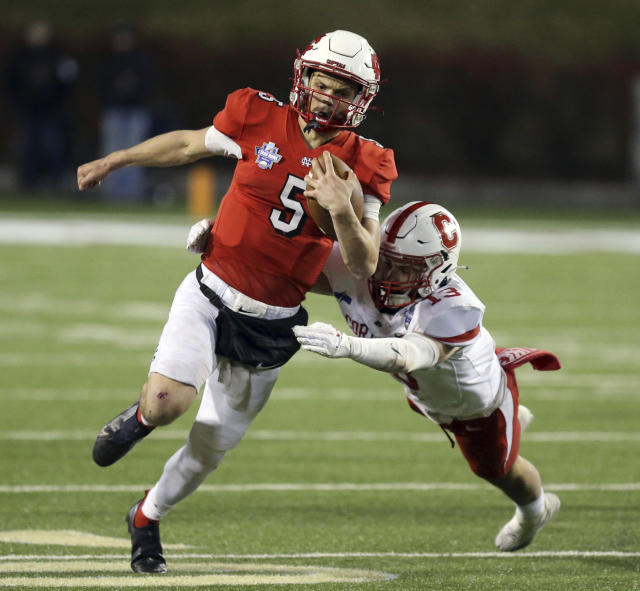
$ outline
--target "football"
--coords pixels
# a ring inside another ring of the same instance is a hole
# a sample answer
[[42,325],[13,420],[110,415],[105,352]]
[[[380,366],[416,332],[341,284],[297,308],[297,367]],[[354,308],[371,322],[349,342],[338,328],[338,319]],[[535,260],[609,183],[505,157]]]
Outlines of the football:
[[[320,206],[316,200],[312,198],[307,198],[307,204],[309,212],[314,221],[321,231],[328,237],[335,241],[337,237],[333,226],[333,222],[329,211]],[[362,220],[364,200],[362,188],[358,181],[351,196],[351,204],[358,219]],[[331,153],[331,157],[334,169],[337,175],[344,179],[347,178],[350,168],[347,164],[335,155]],[[315,158],[323,172],[325,171],[323,160],[320,158]]]

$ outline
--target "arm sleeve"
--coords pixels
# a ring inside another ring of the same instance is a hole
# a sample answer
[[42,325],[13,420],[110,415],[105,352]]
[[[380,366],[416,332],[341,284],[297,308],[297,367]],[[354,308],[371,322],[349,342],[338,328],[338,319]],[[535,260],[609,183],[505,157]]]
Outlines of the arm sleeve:
[[205,145],[212,154],[221,156],[234,157],[238,159],[242,159],[242,151],[240,146],[230,138],[218,130],[212,125],[207,131],[205,137]]
[[437,341],[426,336],[416,333],[410,333],[401,338],[380,338],[368,339],[348,336],[350,350],[349,357],[369,367],[390,373],[402,372],[407,373],[418,370],[433,368],[439,361],[443,349]]

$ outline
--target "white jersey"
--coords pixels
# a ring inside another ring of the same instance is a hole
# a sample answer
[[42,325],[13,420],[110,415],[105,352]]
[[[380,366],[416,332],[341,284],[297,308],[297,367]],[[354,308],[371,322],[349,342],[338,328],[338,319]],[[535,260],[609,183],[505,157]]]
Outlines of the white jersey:
[[488,416],[501,404],[505,392],[506,381],[495,351],[495,344],[490,334],[482,325],[485,306],[459,276],[453,275],[446,284],[424,299],[400,309],[394,314],[381,313],[377,310],[370,295],[367,281],[356,280],[346,268],[336,243],[323,270],[349,327],[355,336],[367,338],[386,337],[402,337],[410,332],[424,334],[447,345],[461,347],[450,358],[434,367],[405,374],[394,374],[395,378],[403,382],[407,396],[425,415],[441,424],[448,424],[454,419],[468,419]]

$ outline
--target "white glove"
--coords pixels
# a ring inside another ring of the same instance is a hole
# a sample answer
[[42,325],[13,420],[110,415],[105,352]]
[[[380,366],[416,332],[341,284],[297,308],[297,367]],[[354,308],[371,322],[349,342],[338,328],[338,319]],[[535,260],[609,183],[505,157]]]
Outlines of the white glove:
[[303,349],[319,354],[326,357],[338,358],[349,357],[351,350],[350,341],[350,337],[339,331],[331,325],[319,322],[306,326],[298,325],[293,327],[293,331],[298,341],[301,345]]
[[186,250],[195,254],[200,254],[204,252],[212,223],[211,219],[204,218],[192,226],[187,237]]

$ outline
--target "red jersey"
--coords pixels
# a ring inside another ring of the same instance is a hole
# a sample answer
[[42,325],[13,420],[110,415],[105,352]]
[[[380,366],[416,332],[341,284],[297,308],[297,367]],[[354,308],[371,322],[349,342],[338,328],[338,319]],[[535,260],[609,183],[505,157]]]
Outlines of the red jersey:
[[302,136],[295,111],[269,94],[246,88],[230,93],[223,110],[216,115],[213,122],[216,129],[235,141],[242,148],[242,160],[238,160],[230,187],[223,198],[212,229],[212,236],[202,258],[204,264],[227,283],[247,296],[271,305],[290,307],[298,305],[316,281],[331,250],[333,242],[321,232],[309,214],[303,192],[306,187],[304,180],[312,160],[324,151],[333,152],[353,169],[361,184],[365,195],[375,196],[385,203],[390,199],[390,184],[397,176],[393,151],[349,131],[343,131],[329,142],[310,150]]

